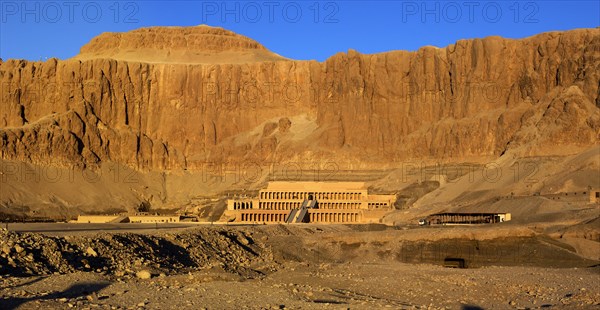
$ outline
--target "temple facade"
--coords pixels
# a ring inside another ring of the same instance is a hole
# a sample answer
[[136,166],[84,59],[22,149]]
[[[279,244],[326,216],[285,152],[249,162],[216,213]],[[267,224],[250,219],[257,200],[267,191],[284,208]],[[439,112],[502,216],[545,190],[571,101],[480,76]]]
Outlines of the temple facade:
[[382,216],[393,210],[393,204],[395,200],[395,195],[383,195],[369,194],[363,182],[270,182],[266,188],[259,191],[258,197],[250,198],[239,198],[227,200],[227,209],[224,215],[227,220],[237,222],[262,223],[368,223],[379,222]]

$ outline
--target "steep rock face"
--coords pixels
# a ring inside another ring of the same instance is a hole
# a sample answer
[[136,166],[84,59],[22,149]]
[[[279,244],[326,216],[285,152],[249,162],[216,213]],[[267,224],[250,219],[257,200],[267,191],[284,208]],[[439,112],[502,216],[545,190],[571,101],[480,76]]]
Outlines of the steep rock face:
[[83,48],[79,58],[63,61],[30,62],[11,59],[0,64],[1,101],[0,138],[3,159],[58,165],[94,166],[104,161],[118,162],[141,170],[200,169],[206,162],[335,161],[357,162],[363,167],[382,167],[404,160],[430,158],[447,161],[461,161],[467,158],[494,158],[509,151],[523,155],[549,155],[571,153],[598,143],[600,136],[600,29],[588,29],[542,34],[522,40],[510,40],[497,37],[459,41],[445,48],[426,47],[414,52],[397,51],[366,56],[353,51],[335,55],[323,63],[312,61],[266,60],[257,56],[247,56],[254,61],[235,63],[208,61],[161,61],[163,55],[153,54],[145,61],[143,51],[135,62],[114,51],[126,45],[126,50],[144,49],[160,34],[157,50],[171,52],[243,53],[254,51],[274,55],[253,41],[239,38],[226,31],[204,27],[186,28],[144,29],[121,35],[102,35]]

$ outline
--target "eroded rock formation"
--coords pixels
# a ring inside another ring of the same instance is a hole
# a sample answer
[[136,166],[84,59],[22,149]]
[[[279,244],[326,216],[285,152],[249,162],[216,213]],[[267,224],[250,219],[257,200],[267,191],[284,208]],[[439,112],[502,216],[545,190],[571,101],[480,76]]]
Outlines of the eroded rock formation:
[[142,170],[197,169],[204,162],[285,161],[355,161],[366,167],[376,167],[408,159],[427,158],[449,161],[471,158],[494,158],[508,152],[530,155],[571,154],[600,142],[600,29],[590,29],[545,33],[518,41],[496,37],[459,41],[445,48],[425,47],[415,52],[396,51],[367,55],[351,51],[334,55],[325,62],[288,60],[270,52],[254,41],[222,29],[201,26],[188,28],[149,28],[122,34],[106,33],[92,40],[75,59],[40,62],[9,60],[0,63],[1,104],[0,119],[0,140],[3,158],[40,164],[93,166],[105,161],[117,162]]

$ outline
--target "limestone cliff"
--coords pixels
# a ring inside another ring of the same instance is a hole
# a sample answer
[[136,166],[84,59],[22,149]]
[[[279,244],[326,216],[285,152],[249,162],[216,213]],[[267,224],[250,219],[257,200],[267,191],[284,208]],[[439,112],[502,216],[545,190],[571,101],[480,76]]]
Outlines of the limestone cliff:
[[141,170],[195,170],[205,162],[290,161],[334,161],[358,163],[356,167],[383,167],[403,160],[430,158],[446,161],[462,161],[468,158],[495,158],[508,152],[524,155],[551,155],[572,154],[600,142],[600,29],[590,29],[545,33],[521,40],[513,40],[496,37],[459,41],[445,48],[425,47],[415,52],[396,51],[367,55],[351,51],[334,55],[325,62],[288,60],[270,52],[254,41],[222,29],[200,26],[187,28],[152,28],[123,33],[102,34],[83,47],[80,55],[71,60],[38,62],[7,60],[0,63],[1,104],[0,119],[0,141],[3,159],[62,166],[93,166],[106,161],[117,162]]

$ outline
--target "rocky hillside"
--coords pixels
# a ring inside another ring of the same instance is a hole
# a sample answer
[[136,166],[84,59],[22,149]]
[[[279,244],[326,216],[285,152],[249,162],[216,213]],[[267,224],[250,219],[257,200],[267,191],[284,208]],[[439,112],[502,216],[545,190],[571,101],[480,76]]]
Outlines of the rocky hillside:
[[[406,181],[402,175],[385,177],[391,170],[402,173],[403,163],[483,163],[503,158],[507,170],[517,158],[550,158],[554,156],[574,158],[600,145],[600,29],[583,29],[539,34],[519,41],[497,37],[459,41],[445,48],[425,47],[415,52],[398,51],[369,55],[351,51],[334,55],[325,62],[289,60],[271,52],[257,42],[223,29],[200,26],[144,28],[126,33],[104,33],[85,45],[74,59],[33,62],[21,60],[0,60],[0,146],[2,154],[2,189],[0,193],[0,215],[17,212],[68,218],[80,212],[115,212],[134,209],[142,203],[150,203],[153,208],[182,208],[212,215],[211,199],[226,197],[225,190],[244,194],[263,185],[268,177],[280,179],[297,176],[314,180],[384,180],[376,186],[392,192],[421,180]],[[537,184],[523,187],[524,194],[572,186],[565,180],[544,179],[536,175]],[[595,174],[597,159],[551,170]],[[518,189],[494,183],[488,196],[505,195]],[[599,187],[597,178],[590,178],[581,185]],[[473,186],[469,184],[452,195],[459,195]],[[288,171],[302,169],[304,176]],[[515,172],[506,170],[505,178]]]
[[[204,162],[291,161],[295,160],[318,161],[334,160],[359,163],[358,167],[378,167],[402,160],[430,158],[447,161],[459,161],[468,158],[495,158],[507,152],[517,152],[521,155],[555,155],[572,154],[599,143],[600,134],[600,29],[588,29],[547,33],[520,40],[511,40],[498,37],[459,41],[445,48],[425,47],[415,52],[396,51],[367,55],[352,51],[336,54],[324,62],[287,60],[270,52],[254,41],[219,28],[201,26],[189,28],[152,28],[123,33],[105,33],[92,40],[74,60],[37,62],[7,60],[0,64],[1,103],[0,132],[2,158],[41,164],[91,166],[107,161],[117,162],[140,170],[195,169]],[[236,54],[244,63],[226,61]],[[217,64],[220,52],[229,54]]]
[[110,273],[120,277],[133,277],[137,272],[137,277],[148,278],[153,274],[166,273],[180,273],[204,269],[217,268],[248,277],[259,276],[259,272],[250,268],[266,263],[266,268],[273,268],[271,250],[261,245],[255,244],[251,236],[238,231],[210,229],[188,233],[181,233],[161,235],[121,234],[101,234],[93,237],[87,236],[48,237],[43,235],[30,233],[20,234],[0,229],[0,275],[48,275],[54,273],[67,273],[79,271]]

